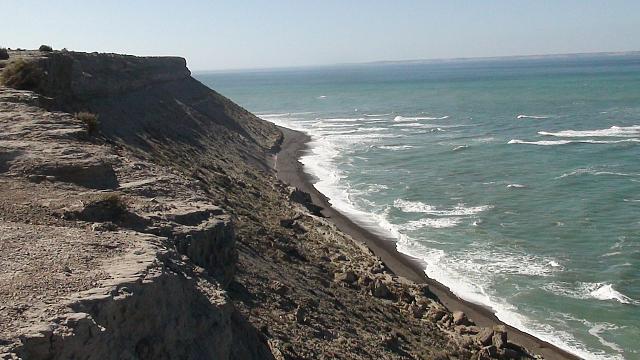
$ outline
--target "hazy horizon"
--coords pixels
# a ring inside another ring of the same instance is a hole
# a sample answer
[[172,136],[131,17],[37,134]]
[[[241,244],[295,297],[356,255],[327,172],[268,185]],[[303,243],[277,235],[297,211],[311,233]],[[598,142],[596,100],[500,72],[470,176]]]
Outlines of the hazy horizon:
[[609,52],[626,52],[640,50],[640,33],[636,14],[640,13],[640,1],[616,0],[605,2],[586,2],[578,0],[542,1],[527,0],[515,3],[508,0],[453,2],[406,0],[392,3],[357,0],[346,2],[332,0],[320,3],[286,0],[267,2],[248,0],[241,3],[217,1],[189,1],[178,5],[167,0],[126,2],[121,1],[103,2],[91,0],[78,4],[70,0],[54,2],[34,0],[8,0],[3,3],[12,15],[6,19],[0,46],[15,48],[36,48],[42,44],[78,51],[126,53],[136,55],[185,57],[193,71],[204,71],[296,67],[368,62],[542,55]]
[[539,58],[552,58],[600,56],[619,56],[640,54],[640,50],[629,50],[627,51],[609,51],[593,52],[571,53],[530,54],[520,54],[496,56],[461,57],[453,58],[425,58],[390,60],[377,60],[358,62],[349,62],[325,64],[315,64],[291,66],[258,67],[240,68],[214,69],[197,69],[192,71],[198,73],[234,72],[239,71],[254,71],[285,69],[309,68],[322,67],[342,66],[357,65],[365,65],[413,63],[431,63],[466,61],[480,61],[484,60],[488,61],[497,60]]

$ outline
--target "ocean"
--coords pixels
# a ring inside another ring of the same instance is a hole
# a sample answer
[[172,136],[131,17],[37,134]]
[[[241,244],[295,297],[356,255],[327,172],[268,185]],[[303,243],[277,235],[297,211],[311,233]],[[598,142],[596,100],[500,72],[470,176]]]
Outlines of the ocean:
[[428,276],[446,285],[461,298],[490,307],[505,322],[586,359],[640,359],[640,149],[640,53],[614,56],[571,56],[547,58],[491,59],[345,65],[308,68],[196,73],[196,78],[269,122],[305,132],[311,136],[310,150],[301,158],[305,171],[313,176],[316,188],[330,198],[332,205],[360,225],[396,241],[398,250],[421,261]]

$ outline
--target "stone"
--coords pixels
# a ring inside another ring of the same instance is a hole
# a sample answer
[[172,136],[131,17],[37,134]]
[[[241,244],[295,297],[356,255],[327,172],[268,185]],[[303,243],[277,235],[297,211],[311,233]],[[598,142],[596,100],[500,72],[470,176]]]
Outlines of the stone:
[[399,340],[397,335],[395,334],[386,334],[381,336],[381,342],[382,346],[388,349],[393,350],[397,350],[399,347]]
[[453,317],[453,319],[452,320],[455,325],[467,325],[469,322],[465,313],[461,311],[454,311],[452,315]]
[[495,346],[499,349],[501,349],[505,347],[507,343],[507,333],[505,332],[495,332],[492,338],[492,342],[494,346]]
[[492,338],[492,343],[499,349],[500,349],[504,348],[507,344],[507,330],[505,325],[497,325],[493,327],[494,333],[494,334]]
[[439,321],[445,317],[446,313],[446,311],[440,308],[433,308],[428,311],[427,316],[428,319],[435,322]]
[[507,348],[499,350],[501,359],[512,360],[519,359],[522,357],[520,353],[513,349]]
[[495,346],[491,345],[492,346],[487,346],[480,349],[478,353],[478,360],[486,360],[491,359],[496,357],[498,352]]
[[410,304],[409,310],[410,314],[415,318],[422,318],[425,312],[425,309],[419,305],[413,304],[411,306]]
[[349,270],[342,272],[336,272],[334,275],[334,279],[339,282],[342,282],[351,284],[357,281],[358,279],[357,275],[353,271]]
[[492,344],[492,338],[494,334],[493,330],[489,328],[482,328],[476,336],[476,340],[480,345],[485,346]]
[[373,283],[372,294],[373,296],[379,298],[388,299],[391,297],[391,293],[385,283],[379,279],[378,279]]
[[106,222],[102,223],[95,223],[90,226],[93,231],[100,232],[114,231],[118,229],[118,226],[111,222]]
[[304,307],[300,306],[298,306],[295,311],[294,315],[295,319],[298,324],[302,324],[306,323],[307,319],[307,311]]
[[287,286],[278,281],[273,281],[272,283],[271,281],[270,287],[273,291],[275,293],[281,296],[285,296],[288,291],[289,290]]

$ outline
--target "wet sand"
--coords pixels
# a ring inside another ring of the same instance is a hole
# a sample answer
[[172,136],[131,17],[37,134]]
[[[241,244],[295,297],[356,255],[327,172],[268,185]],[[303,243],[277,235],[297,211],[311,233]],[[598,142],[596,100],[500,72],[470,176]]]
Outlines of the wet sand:
[[[424,267],[418,260],[397,252],[394,240],[381,237],[354,223],[347,217],[332,207],[328,199],[313,186],[311,177],[303,172],[303,166],[298,160],[304,153],[310,140],[309,136],[300,132],[281,127],[284,137],[280,151],[276,154],[275,165],[278,178],[289,185],[297,187],[311,195],[313,202],[323,208],[322,214],[328,218],[342,231],[350,235],[355,239],[364,243],[396,274],[416,282],[427,283],[434,294],[452,311],[461,310],[480,326],[490,326],[496,324],[503,324],[493,313],[490,309],[461,299],[454,294],[445,286],[427,277],[423,271]],[[542,355],[546,359],[580,359],[580,358],[522,331],[507,325],[510,340],[524,346],[534,353]]]

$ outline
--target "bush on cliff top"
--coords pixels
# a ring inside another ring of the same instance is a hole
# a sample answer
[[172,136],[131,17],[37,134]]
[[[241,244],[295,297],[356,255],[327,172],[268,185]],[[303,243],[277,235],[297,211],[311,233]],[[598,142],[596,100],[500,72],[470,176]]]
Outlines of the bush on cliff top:
[[4,69],[0,77],[1,82],[6,86],[20,90],[36,90],[40,84],[43,76],[43,72],[35,63],[27,61],[23,59],[17,59],[10,62]]
[[87,130],[90,135],[95,133],[98,129],[99,124],[98,117],[97,115],[89,112],[80,112],[75,114],[76,119],[80,120],[81,121],[85,124]]
[[9,59],[9,55],[7,49],[5,48],[0,48],[0,60],[4,60]]
[[41,45],[38,50],[44,52],[52,52],[53,50],[51,46],[47,45]]

